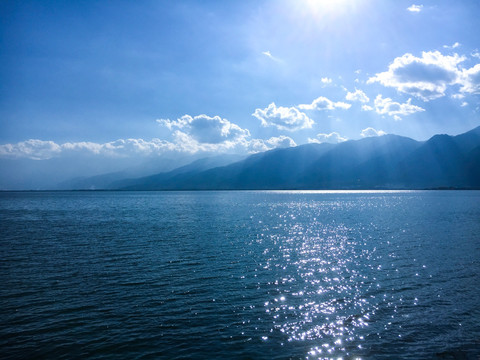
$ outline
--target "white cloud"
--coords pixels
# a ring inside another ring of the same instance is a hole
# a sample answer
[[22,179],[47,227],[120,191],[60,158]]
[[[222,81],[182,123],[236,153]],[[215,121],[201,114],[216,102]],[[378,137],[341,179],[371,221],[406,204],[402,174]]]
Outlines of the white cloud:
[[422,11],[423,7],[423,5],[418,5],[412,4],[411,6],[406,9],[411,12],[415,12],[417,13],[421,11]]
[[475,66],[469,69],[463,69],[461,75],[461,82],[460,82],[462,86],[460,90],[462,92],[469,93],[473,93],[477,94],[480,93],[480,64],[476,64]]
[[162,119],[156,121],[165,126],[171,130],[176,128],[187,134],[200,143],[206,143],[217,144],[225,141],[234,140],[250,136],[249,130],[241,128],[237,125],[229,121],[218,116],[210,117],[204,114],[196,116],[185,115],[176,120]]
[[120,139],[115,141],[104,143],[82,142],[58,144],[52,141],[45,141],[33,139],[13,144],[0,145],[0,158],[8,158],[12,159],[25,158],[36,160],[47,160],[53,158],[75,156],[89,156],[109,158],[138,158],[163,155],[167,153],[187,153],[191,154],[198,153],[251,153],[268,150],[280,147],[287,147],[296,146],[294,140],[284,135],[267,139],[250,139],[242,138],[230,140],[215,144],[211,143],[201,143],[188,134],[176,129],[173,134],[173,142],[157,139],[146,141],[142,139]]
[[262,126],[273,126],[281,130],[294,131],[307,128],[311,128],[314,122],[304,113],[293,107],[288,107],[276,106],[275,103],[271,103],[266,109],[256,109],[252,115],[261,121]]
[[464,107],[468,106],[468,103],[466,102],[461,102],[463,103],[459,106]]
[[360,137],[369,137],[382,136],[387,134],[385,132],[381,130],[377,130],[371,127],[369,127],[367,128],[362,130],[360,135],[362,136]]
[[454,49],[462,45],[458,42],[455,42],[454,44],[450,46],[448,45],[443,45],[443,48],[448,49]]
[[373,107],[372,107],[368,105],[362,105],[362,110],[365,111],[370,111],[374,110]]
[[333,110],[337,108],[344,109],[349,109],[352,105],[344,102],[334,102],[327,98],[322,96],[321,96],[316,99],[310,104],[304,104],[298,105],[298,108],[304,110]]
[[362,90],[356,89],[355,88],[355,92],[348,92],[347,91],[346,100],[353,101],[358,101],[364,103],[370,102],[368,101],[370,100],[368,97]]
[[194,116],[186,115],[174,121],[166,119],[156,121],[172,131],[172,142],[155,138],[149,141],[141,139],[119,139],[115,141],[104,143],[82,142],[70,142],[59,144],[52,141],[32,140],[11,144],[0,145],[0,158],[27,158],[37,160],[45,160],[56,157],[83,156],[89,156],[113,158],[138,158],[163,155],[167,153],[249,153],[268,150],[279,147],[296,146],[295,142],[289,137],[283,135],[266,139],[250,139],[250,133],[247,129],[243,129],[239,126],[217,116],[211,117],[204,115]]
[[461,99],[465,98],[465,95],[463,94],[455,94],[451,95],[451,98],[456,99]]
[[61,146],[52,141],[44,141],[35,139],[31,139],[26,141],[20,142],[16,144],[10,144],[0,145],[0,157],[11,158],[23,157],[30,158],[36,160],[48,159],[53,157],[58,154],[62,151]]
[[390,116],[393,116],[395,120],[401,120],[401,116],[404,116],[419,112],[425,111],[425,109],[415,105],[411,105],[411,98],[405,103],[401,103],[395,102],[390,98],[383,98],[382,95],[377,95],[374,102],[375,107],[375,111],[379,114],[386,114]]
[[378,82],[387,87],[392,87],[397,89],[398,91],[412,95],[427,101],[444,96],[447,86],[459,83],[461,74],[458,65],[465,60],[465,56],[460,56],[456,54],[449,56],[443,55],[437,51],[432,52],[423,52],[421,58],[408,54],[396,58],[389,66],[388,71],[376,74],[374,77],[369,78],[368,83]]
[[475,51],[471,53],[471,55],[472,57],[480,59],[480,52],[477,50],[475,50]]
[[329,134],[320,133],[316,135],[316,138],[309,138],[308,141],[310,143],[332,143],[334,144],[346,141],[349,139],[343,137],[338,133],[337,132],[333,132]]
[[261,152],[269,150],[276,148],[284,148],[297,146],[294,140],[287,136],[282,135],[278,137],[273,137],[269,139],[265,140],[261,139],[252,139],[248,144],[247,149],[248,147],[248,152],[252,153]]
[[125,157],[137,155],[145,156],[177,150],[176,145],[166,141],[158,139],[153,139],[149,142],[142,139],[121,139],[111,142],[101,144],[90,142],[82,142],[58,144],[52,141],[32,140],[34,139],[14,144],[8,144],[0,145],[0,157],[7,158],[27,158],[37,160],[44,160],[64,155],[95,155],[113,157]]
[[327,77],[323,77],[325,78],[321,78],[321,82],[325,84],[330,84],[332,81],[332,79]]
[[266,51],[262,52],[262,54],[263,55],[276,62],[278,62],[282,61],[278,58],[272,55],[270,51]]

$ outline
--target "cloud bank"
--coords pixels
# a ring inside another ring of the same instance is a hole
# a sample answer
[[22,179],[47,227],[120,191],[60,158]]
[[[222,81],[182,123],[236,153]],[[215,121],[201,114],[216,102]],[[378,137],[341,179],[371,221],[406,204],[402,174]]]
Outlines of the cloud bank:
[[176,120],[164,119],[157,120],[158,123],[172,131],[173,142],[155,138],[150,140],[136,139],[122,139],[105,143],[83,142],[70,142],[59,144],[52,141],[47,141],[32,139],[14,144],[8,144],[0,145],[0,158],[14,159],[25,158],[36,160],[45,160],[58,157],[81,156],[90,156],[116,158],[126,158],[158,156],[170,153],[182,153],[186,154],[205,153],[252,153],[269,150],[274,148],[296,146],[294,140],[284,135],[267,139],[250,139],[250,132],[229,121],[218,116],[210,117],[206,115],[191,116],[186,115]]

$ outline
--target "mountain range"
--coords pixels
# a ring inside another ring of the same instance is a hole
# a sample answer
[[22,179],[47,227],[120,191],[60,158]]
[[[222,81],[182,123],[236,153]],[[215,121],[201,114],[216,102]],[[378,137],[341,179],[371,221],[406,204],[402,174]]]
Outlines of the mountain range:
[[104,185],[104,189],[127,190],[229,190],[252,189],[418,189],[441,188],[480,188],[480,126],[470,131],[456,136],[436,135],[426,141],[417,141],[410,138],[394,135],[386,135],[347,141],[338,144],[314,143],[288,148],[277,149],[255,154],[239,160],[234,158],[220,157],[201,159],[190,164],[170,171],[139,178],[116,180]]

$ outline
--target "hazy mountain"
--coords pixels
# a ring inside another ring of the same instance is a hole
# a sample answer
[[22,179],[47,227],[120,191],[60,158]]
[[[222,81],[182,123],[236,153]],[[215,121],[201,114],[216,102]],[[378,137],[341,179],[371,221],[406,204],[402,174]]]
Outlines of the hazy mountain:
[[225,166],[199,172],[195,171],[186,172],[164,179],[162,173],[158,175],[159,182],[152,182],[152,177],[137,179],[137,181],[126,188],[130,190],[154,190],[177,189],[281,189],[289,186],[296,181],[299,175],[316,159],[334,146],[330,144],[309,144],[295,147],[271,150],[266,152],[252,155],[244,160]]
[[474,151],[480,144],[480,126],[468,132],[457,136],[439,135],[435,135],[415,151],[406,157],[398,164],[396,175],[399,181],[413,187],[474,187],[479,185],[479,177],[474,175],[476,170],[475,165],[479,163],[478,151]]
[[141,189],[147,188],[151,189],[155,188],[156,184],[168,182],[168,181],[184,174],[199,173],[212,168],[219,167],[238,161],[244,158],[246,156],[238,155],[228,155],[213,156],[196,160],[189,164],[182,166],[170,171],[144,177],[140,179],[136,178],[129,178],[115,181],[108,184],[105,188],[108,189],[129,188],[136,189],[138,183],[140,180],[142,184]]
[[245,159],[229,165],[207,169],[187,167],[172,172],[116,183],[117,188],[133,190],[235,189],[347,189],[406,188],[471,187],[480,187],[480,126],[468,132],[457,136],[437,135],[425,142],[420,142],[409,138],[393,135],[388,135],[349,141],[334,145],[330,144],[309,144],[291,148],[277,149],[253,155]]

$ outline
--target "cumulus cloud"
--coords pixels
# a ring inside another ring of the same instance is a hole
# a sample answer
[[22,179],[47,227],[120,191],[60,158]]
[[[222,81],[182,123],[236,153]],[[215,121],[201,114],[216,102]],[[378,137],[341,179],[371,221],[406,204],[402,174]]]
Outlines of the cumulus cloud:
[[332,79],[327,77],[323,77],[325,78],[321,78],[321,82],[325,84],[330,84],[332,81]]
[[153,154],[176,150],[175,144],[159,139],[153,139],[149,142],[142,139],[121,139],[111,142],[101,144],[90,142],[82,142],[58,144],[52,141],[45,141],[34,139],[14,144],[8,144],[0,145],[0,157],[7,158],[27,158],[37,160],[45,160],[63,155],[73,155],[77,154],[84,155],[95,155],[115,157],[123,157],[137,155],[147,156]]
[[247,148],[249,153],[254,153],[261,152],[269,150],[276,148],[284,148],[297,146],[296,145],[295,141],[289,137],[284,135],[277,137],[273,137],[269,139],[265,140],[261,139],[252,139],[248,144]]
[[443,48],[448,49],[454,49],[462,45],[458,42],[456,42],[450,46],[448,45],[443,45]]
[[346,100],[353,101],[358,101],[364,103],[370,102],[368,101],[370,100],[368,97],[362,90],[356,89],[355,88],[355,92],[348,92],[347,91]]
[[367,128],[362,130],[360,135],[362,136],[360,137],[372,137],[386,135],[386,133],[385,132],[381,130],[377,130],[371,127],[369,127]]
[[461,86],[460,91],[466,93],[473,93],[477,94],[480,93],[480,64],[476,64],[475,66],[469,69],[463,69],[461,73]]
[[367,83],[372,83],[377,82],[387,87],[392,87],[401,92],[415,96],[425,101],[432,100],[444,96],[447,86],[462,83],[462,73],[459,68],[459,64],[465,60],[466,58],[457,54],[449,55],[443,55],[437,50],[432,52],[422,52],[422,57],[416,57],[408,53],[394,59],[393,63],[389,65],[388,71],[376,74],[375,76],[368,79]]
[[250,133],[247,129],[243,129],[239,126],[217,116],[211,117],[205,115],[193,116],[186,115],[176,120],[162,119],[156,121],[172,131],[172,142],[155,138],[149,141],[141,139],[119,139],[115,141],[105,143],[83,142],[70,142],[59,144],[52,141],[29,140],[13,144],[0,145],[0,158],[26,158],[38,160],[45,160],[56,157],[67,156],[92,156],[126,158],[137,158],[163,155],[167,153],[250,153],[269,150],[274,148],[296,146],[294,140],[287,136],[273,137],[269,139],[250,139]]
[[308,141],[310,143],[331,143],[335,144],[349,140],[346,138],[341,136],[338,132],[333,132],[329,134],[321,133],[317,134],[315,138],[309,138]]
[[234,140],[228,140],[221,143],[201,143],[188,134],[178,130],[173,132],[173,142],[157,139],[148,141],[141,139],[120,139],[115,141],[104,143],[82,142],[58,144],[52,141],[45,141],[34,139],[14,144],[8,144],[0,145],[0,158],[8,158],[12,159],[25,158],[36,160],[45,160],[65,156],[90,156],[114,158],[137,158],[163,155],[167,153],[186,153],[190,154],[201,153],[252,153],[269,150],[276,148],[296,146],[294,140],[287,136],[273,137],[269,139],[251,139],[241,138]]
[[370,111],[374,110],[373,107],[372,107],[368,105],[362,105],[362,110],[365,111]]
[[256,109],[252,115],[261,121],[262,126],[266,127],[269,126],[273,126],[281,130],[294,131],[302,129],[311,128],[314,122],[304,113],[293,107],[288,107],[276,106],[275,103],[271,103],[266,109]]
[[250,136],[249,130],[241,128],[237,125],[229,121],[218,116],[210,117],[204,114],[196,116],[185,115],[176,120],[162,119],[157,120],[157,122],[171,130],[176,128],[189,135],[194,139],[201,143],[206,143],[217,144],[225,141],[234,140]]
[[36,139],[31,139],[26,141],[20,142],[16,144],[10,144],[0,145],[0,157],[10,158],[23,157],[32,158],[30,159],[38,160],[51,158],[58,154],[62,151],[61,146],[52,141],[44,141]]
[[374,102],[375,107],[375,111],[379,114],[386,114],[390,116],[393,116],[395,120],[401,120],[401,116],[406,116],[414,113],[419,112],[425,111],[425,109],[415,105],[411,104],[411,98],[405,103],[401,103],[395,102],[390,98],[383,98],[382,95],[377,95]]
[[334,102],[327,98],[322,96],[321,96],[316,99],[310,104],[302,104],[298,105],[298,108],[304,110],[333,110],[338,108],[343,109],[349,109],[352,105],[344,102]]
[[406,9],[411,12],[415,12],[417,13],[421,11],[422,11],[423,7],[423,5],[418,5],[412,4],[411,6]]

